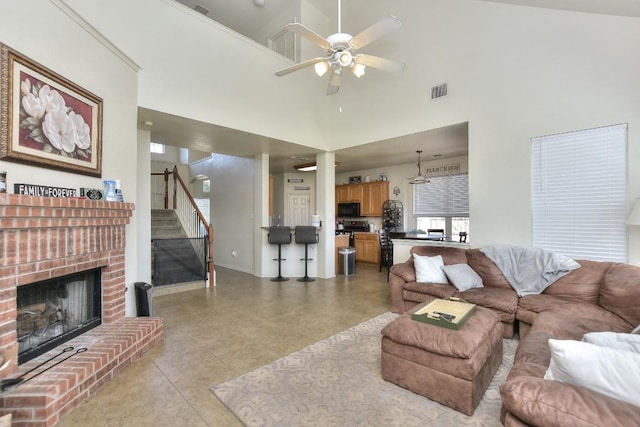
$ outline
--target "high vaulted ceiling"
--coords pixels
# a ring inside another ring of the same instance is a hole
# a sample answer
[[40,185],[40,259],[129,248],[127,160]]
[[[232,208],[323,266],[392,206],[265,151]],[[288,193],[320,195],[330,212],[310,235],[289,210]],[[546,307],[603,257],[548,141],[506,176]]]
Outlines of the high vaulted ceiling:
[[[150,130],[153,141],[203,152],[213,152],[244,157],[251,157],[258,153],[270,154],[270,173],[294,172],[293,165],[314,161],[318,150],[249,133],[140,108],[139,113],[140,128]],[[412,163],[416,161],[415,150],[423,150],[422,160],[429,160],[437,156],[442,158],[466,155],[468,145],[468,127],[465,123],[394,138],[336,151],[337,172],[346,172],[395,165]],[[263,0],[264,6],[258,7],[253,0],[175,0],[191,9],[202,8],[208,11],[206,16],[250,38],[256,38],[256,34],[270,21],[277,18],[282,19],[282,11],[290,11],[293,4],[301,0]],[[572,11],[625,16],[640,17],[640,0],[478,0]],[[337,0],[307,0],[316,8],[329,17],[336,16]],[[152,127],[144,123],[153,123]],[[259,5],[261,0],[255,0]]]

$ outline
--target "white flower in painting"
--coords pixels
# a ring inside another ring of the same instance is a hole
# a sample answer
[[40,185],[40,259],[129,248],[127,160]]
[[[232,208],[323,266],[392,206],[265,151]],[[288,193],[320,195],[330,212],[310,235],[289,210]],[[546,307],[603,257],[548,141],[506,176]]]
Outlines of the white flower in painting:
[[31,116],[37,119],[41,119],[45,113],[47,105],[45,101],[39,98],[30,93],[22,98],[22,105],[26,113]]
[[76,138],[75,143],[79,148],[84,150],[89,148],[91,144],[90,129],[88,125],[80,114],[76,114],[75,112],[71,111],[69,114],[70,119],[73,121],[76,134]]
[[66,104],[63,98],[58,91],[51,89],[48,85],[44,85],[40,90],[38,94],[39,98],[46,102],[46,111],[48,112],[57,111],[61,110],[66,112]]
[[59,150],[63,150],[68,153],[72,153],[75,149],[76,145],[77,136],[74,122],[64,110],[56,110],[47,113],[42,124],[42,128],[43,132],[48,139],[52,146]]
[[31,82],[28,78],[24,78],[26,79],[20,83],[22,84],[20,85],[23,96],[26,96],[31,93]]

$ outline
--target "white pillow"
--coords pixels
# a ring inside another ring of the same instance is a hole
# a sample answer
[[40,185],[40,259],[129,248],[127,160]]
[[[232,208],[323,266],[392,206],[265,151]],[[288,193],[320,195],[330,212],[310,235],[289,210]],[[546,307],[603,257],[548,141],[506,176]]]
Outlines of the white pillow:
[[482,278],[467,264],[461,263],[463,264],[445,265],[441,267],[449,281],[451,283],[461,292],[474,288],[482,288],[483,286]]
[[618,350],[578,341],[548,339],[551,355],[551,363],[543,378],[583,387],[591,390],[635,405],[640,406],[640,355],[629,351]]
[[434,256],[432,257],[413,254],[414,263],[416,274],[416,281],[426,283],[448,283],[447,279],[442,269],[444,263],[441,255]]
[[582,341],[597,345],[602,347],[606,347],[619,350],[625,350],[640,354],[640,335],[635,334],[608,332],[592,332],[584,335]]

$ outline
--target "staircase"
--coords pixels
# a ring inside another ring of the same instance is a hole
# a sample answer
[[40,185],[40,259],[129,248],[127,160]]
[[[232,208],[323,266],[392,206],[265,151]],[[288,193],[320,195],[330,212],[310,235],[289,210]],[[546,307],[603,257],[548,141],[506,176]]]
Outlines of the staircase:
[[186,238],[188,237],[181,224],[174,210],[168,209],[151,209],[151,239],[158,239],[181,238]]
[[197,248],[203,249],[203,242],[199,239],[189,239],[175,212],[169,209],[152,209],[151,215],[152,258],[153,286],[161,286],[182,283],[204,282],[206,274],[203,250],[198,251]]

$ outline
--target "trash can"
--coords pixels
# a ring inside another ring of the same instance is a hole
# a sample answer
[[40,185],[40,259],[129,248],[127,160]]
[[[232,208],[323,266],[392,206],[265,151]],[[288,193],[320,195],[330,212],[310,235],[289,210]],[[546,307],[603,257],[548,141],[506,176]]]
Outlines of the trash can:
[[356,251],[354,247],[342,247],[338,249],[339,259],[339,274],[345,275],[347,276],[355,274],[355,255]]
[[150,284],[142,282],[134,283],[136,297],[137,317],[147,317],[152,316],[152,308],[153,286]]

